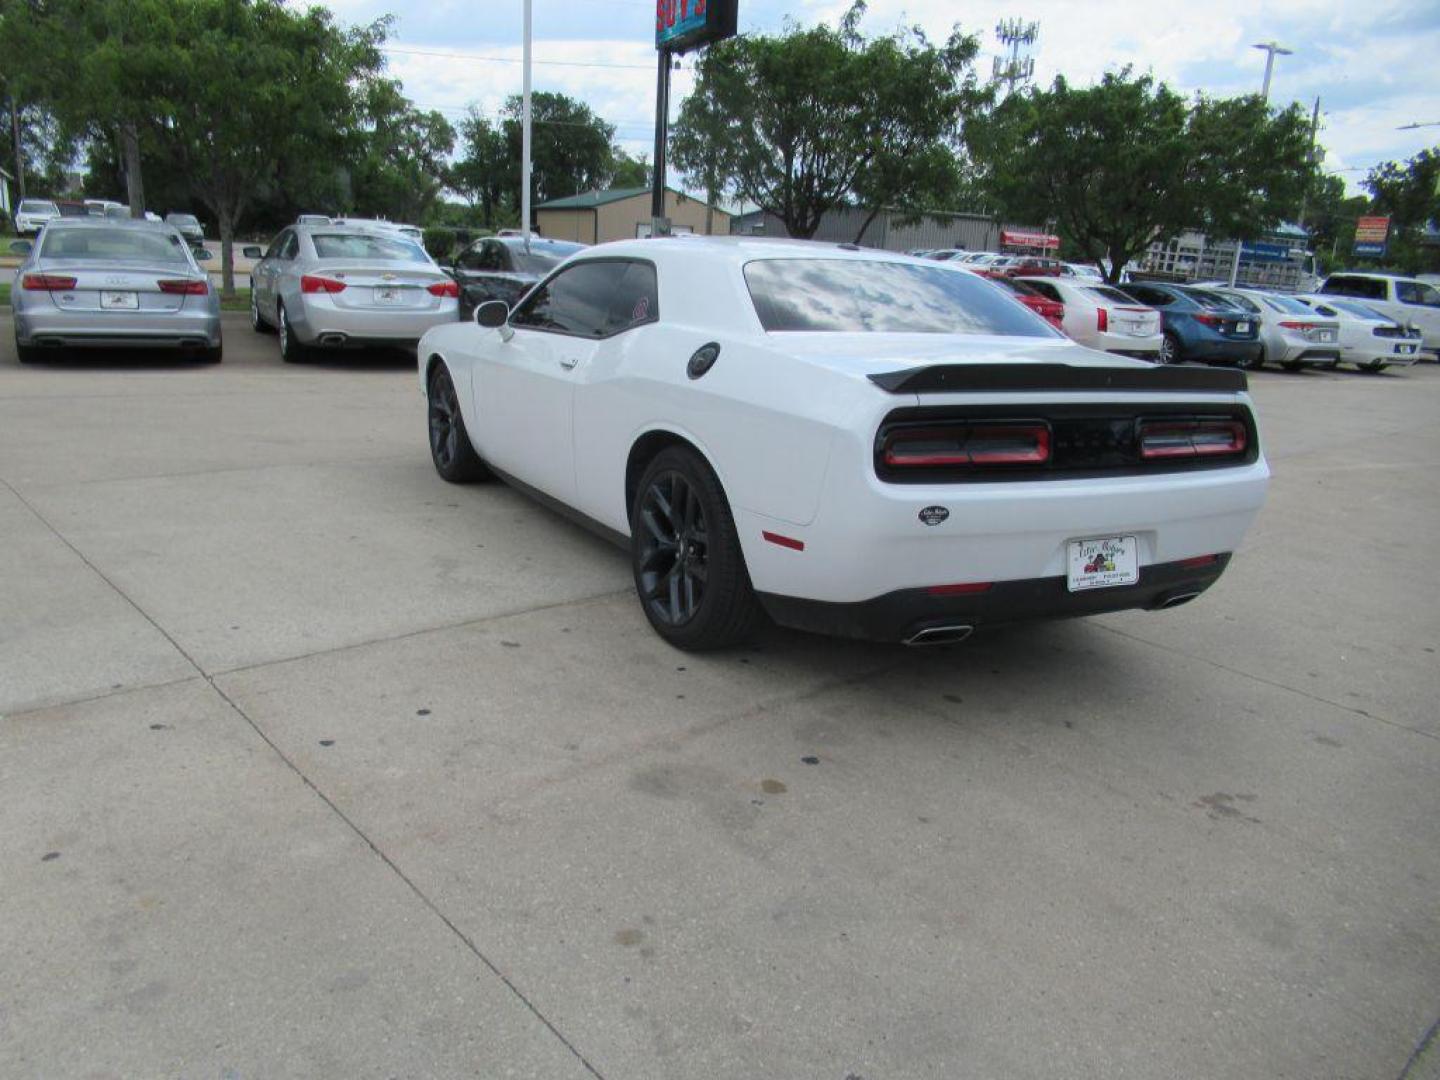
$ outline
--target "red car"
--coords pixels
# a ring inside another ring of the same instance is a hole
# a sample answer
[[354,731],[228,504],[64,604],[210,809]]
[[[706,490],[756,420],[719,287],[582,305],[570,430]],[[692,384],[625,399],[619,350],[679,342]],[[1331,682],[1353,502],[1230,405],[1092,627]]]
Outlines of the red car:
[[1013,280],[1004,272],[989,273],[982,271],[976,271],[998,286],[1010,292],[1021,302],[1051,323],[1056,329],[1063,330],[1064,304],[1045,296],[1024,283]]
[[1057,259],[1034,256],[1016,257],[1003,267],[1003,273],[1008,276],[1062,276],[1064,272],[1063,264]]

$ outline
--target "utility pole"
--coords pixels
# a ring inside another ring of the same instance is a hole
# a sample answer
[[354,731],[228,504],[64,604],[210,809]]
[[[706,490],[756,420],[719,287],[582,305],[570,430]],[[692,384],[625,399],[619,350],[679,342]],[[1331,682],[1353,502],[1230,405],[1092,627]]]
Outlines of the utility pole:
[[1024,22],[1016,17],[997,23],[995,33],[1002,46],[1008,47],[1010,51],[1009,59],[996,56],[993,61],[992,78],[995,83],[1004,82],[1008,85],[1007,95],[1014,92],[1016,85],[1033,77],[1035,60],[1030,56],[1020,57],[1021,46],[1032,46],[1038,38],[1039,22]]
[[525,251],[529,250],[531,234],[531,211],[532,161],[532,0],[523,0],[522,95],[521,226]]
[[12,93],[10,100],[10,114],[18,196],[18,200],[24,200],[26,196],[25,179],[25,168],[22,150],[21,133],[18,110],[15,98]]
[[[1254,44],[1253,47],[1267,52],[1267,59],[1261,94],[1262,100],[1268,104],[1275,55],[1293,55],[1293,50],[1282,46],[1273,41]],[[1229,285],[1233,288],[1236,284],[1243,245],[1243,241],[1237,238],[1235,242],[1235,251],[1229,278]]]
[[669,49],[661,47],[657,51],[657,65],[656,115],[651,207],[652,218],[651,237],[667,236],[669,231],[665,210],[666,177],[671,56]]
[[[1310,143],[1307,159],[1312,168],[1317,165],[1315,144],[1317,138],[1320,109],[1320,98],[1317,94],[1312,112],[1312,118],[1310,130]],[[1307,173],[1297,225],[1303,230],[1308,207],[1308,197],[1311,179]]]

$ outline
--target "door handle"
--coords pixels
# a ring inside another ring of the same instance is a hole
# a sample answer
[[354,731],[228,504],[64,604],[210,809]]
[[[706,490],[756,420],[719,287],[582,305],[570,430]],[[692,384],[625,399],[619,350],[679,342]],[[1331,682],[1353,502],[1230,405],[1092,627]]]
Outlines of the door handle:
[[567,370],[573,369],[579,363],[579,357],[564,357],[559,360],[560,366]]

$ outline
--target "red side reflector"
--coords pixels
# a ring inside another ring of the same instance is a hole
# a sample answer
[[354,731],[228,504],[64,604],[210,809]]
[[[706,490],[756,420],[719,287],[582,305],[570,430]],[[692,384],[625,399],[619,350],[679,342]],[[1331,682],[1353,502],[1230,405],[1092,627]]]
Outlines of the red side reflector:
[[72,276],[41,274],[25,274],[22,280],[22,289],[29,291],[62,291],[74,288],[77,282],[76,278]]
[[1178,565],[1185,568],[1197,568],[1212,565],[1218,562],[1219,554],[1211,554],[1184,559],[1179,561]]
[[1241,454],[1246,450],[1248,438],[1245,425],[1237,420],[1199,420],[1195,421],[1161,421],[1141,422],[1139,429],[1140,452],[1142,459],[1173,458]]
[[942,596],[974,594],[987,592],[992,588],[993,582],[974,582],[932,586],[927,588],[927,594],[934,596]]
[[765,540],[779,546],[798,551],[803,551],[805,546],[803,541],[780,534],[763,530],[762,535]]
[[427,291],[432,295],[444,298],[459,298],[459,288],[457,282],[453,281],[439,282],[435,283],[427,287]]
[[157,284],[161,292],[167,294],[190,295],[207,295],[209,290],[208,281],[187,279],[176,279],[174,280],[159,280]]
[[301,282],[301,292],[307,294],[325,293],[330,294],[342,292],[347,287],[345,282],[315,275],[302,275]]

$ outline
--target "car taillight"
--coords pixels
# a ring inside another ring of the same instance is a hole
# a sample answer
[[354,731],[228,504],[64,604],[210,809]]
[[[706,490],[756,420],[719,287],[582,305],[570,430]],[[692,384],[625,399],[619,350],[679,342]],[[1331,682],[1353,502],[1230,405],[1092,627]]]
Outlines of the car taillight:
[[1214,420],[1203,419],[1178,421],[1168,420],[1140,421],[1138,434],[1141,459],[1199,457],[1242,454],[1246,450],[1248,438],[1245,425],[1238,420],[1220,419]]
[[206,295],[209,290],[208,282],[201,280],[176,279],[172,280],[158,280],[157,284],[161,292],[166,294],[187,295]]
[[883,456],[885,465],[896,468],[932,468],[1021,464],[1043,464],[1050,459],[1051,439],[1048,425],[1038,422],[1008,422],[989,424],[963,424],[894,430],[885,437]]
[[1097,332],[1106,333],[1108,329],[1108,310],[1102,307],[1097,309]]
[[1195,321],[1207,326],[1218,327],[1222,326],[1224,321],[1221,317],[1207,314],[1198,314],[1194,316]]
[[307,294],[327,293],[332,294],[342,292],[347,287],[345,282],[316,275],[301,275],[301,292]]
[[1287,329],[1304,331],[1312,328],[1312,324],[1300,321],[1288,320],[1278,322],[1279,327]]
[[459,288],[457,282],[453,281],[438,282],[430,285],[427,290],[431,295],[444,298],[459,298]]
[[29,291],[61,291],[73,289],[78,281],[72,276],[30,273],[23,276],[22,281],[22,289]]

